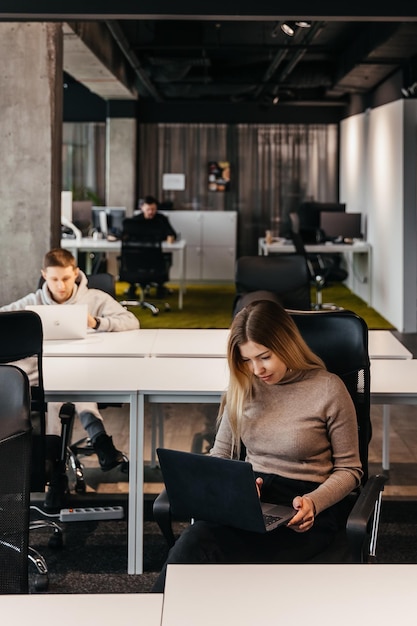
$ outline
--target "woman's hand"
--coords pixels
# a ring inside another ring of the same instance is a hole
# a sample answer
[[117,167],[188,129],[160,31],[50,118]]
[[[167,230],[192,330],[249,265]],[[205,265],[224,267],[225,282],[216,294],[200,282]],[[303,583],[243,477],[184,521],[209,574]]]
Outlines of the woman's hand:
[[293,500],[293,506],[297,511],[293,518],[288,522],[287,526],[292,528],[295,532],[304,532],[310,529],[314,525],[315,509],[313,501],[309,497],[303,496],[296,496]]
[[257,477],[255,481],[256,486],[258,494],[259,499],[261,495],[261,489],[263,484],[263,480],[261,477]]

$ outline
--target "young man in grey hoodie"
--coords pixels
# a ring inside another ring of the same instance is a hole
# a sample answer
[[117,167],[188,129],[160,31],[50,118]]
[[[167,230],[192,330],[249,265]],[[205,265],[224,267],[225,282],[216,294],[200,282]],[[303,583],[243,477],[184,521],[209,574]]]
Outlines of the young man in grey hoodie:
[[[88,304],[87,327],[97,332],[134,330],[139,328],[139,321],[134,315],[123,307],[112,297],[103,291],[96,289],[89,289],[86,275],[78,268],[74,256],[67,250],[60,248],[55,248],[46,253],[41,272],[44,282],[41,288],[10,304],[0,307],[0,311],[24,310],[27,305]],[[128,471],[126,459],[122,452],[116,449],[110,436],[105,431],[103,419],[95,402],[74,403],[82,425],[88,434],[99,460],[100,466],[103,471],[107,471],[121,464],[124,471]],[[57,432],[59,421],[58,417],[61,403],[48,403],[47,429],[49,433]],[[32,383],[34,371],[31,365],[31,361],[27,359],[19,364],[28,374]]]

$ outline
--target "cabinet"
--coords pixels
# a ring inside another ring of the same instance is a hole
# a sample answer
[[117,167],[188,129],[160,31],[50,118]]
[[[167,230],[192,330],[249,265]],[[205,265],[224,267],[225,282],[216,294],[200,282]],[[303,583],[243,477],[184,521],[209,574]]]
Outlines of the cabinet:
[[[173,227],[187,243],[186,254],[186,281],[234,281],[236,253],[237,221],[237,213],[233,211],[177,211],[163,212],[169,219]],[[169,278],[176,281],[179,277],[179,270],[174,256]]]

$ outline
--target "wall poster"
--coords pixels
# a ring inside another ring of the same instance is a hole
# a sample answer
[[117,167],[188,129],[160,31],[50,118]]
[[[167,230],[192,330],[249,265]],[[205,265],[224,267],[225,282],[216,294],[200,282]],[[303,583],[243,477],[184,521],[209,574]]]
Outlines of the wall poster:
[[230,186],[230,163],[227,161],[209,161],[208,166],[208,187],[209,191],[218,191],[223,192],[229,190]]

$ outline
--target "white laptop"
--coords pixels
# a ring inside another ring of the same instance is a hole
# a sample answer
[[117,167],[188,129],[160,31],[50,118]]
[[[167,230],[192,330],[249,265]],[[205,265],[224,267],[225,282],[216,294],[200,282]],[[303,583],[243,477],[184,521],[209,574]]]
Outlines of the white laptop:
[[43,337],[45,341],[52,340],[83,339],[87,337],[88,313],[88,308],[86,304],[60,305],[27,305],[25,310],[31,310],[37,313],[41,318],[43,330]]

